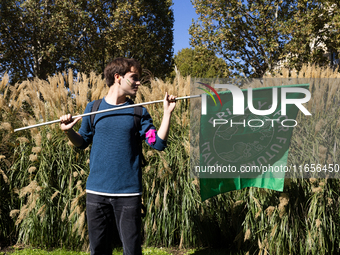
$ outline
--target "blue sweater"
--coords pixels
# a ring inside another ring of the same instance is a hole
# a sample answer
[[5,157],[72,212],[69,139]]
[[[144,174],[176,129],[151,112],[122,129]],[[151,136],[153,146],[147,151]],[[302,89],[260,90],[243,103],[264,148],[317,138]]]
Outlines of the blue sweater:
[[[135,138],[134,111],[133,107],[130,108],[96,114],[94,121],[95,131],[94,136],[91,129],[90,116],[83,117],[81,127],[78,132],[84,138],[84,143],[80,148],[84,149],[92,143],[90,158],[90,173],[87,181],[86,188],[87,192],[97,193],[105,195],[119,195],[123,196],[141,194],[142,192],[142,176],[139,158],[139,153],[138,142]],[[143,114],[141,120],[141,125],[140,136],[144,140],[146,132],[150,129],[155,129],[151,117],[143,106]],[[162,140],[156,133],[156,140],[154,144],[150,144],[146,138],[147,144],[153,148],[159,150],[164,150],[166,146],[166,141]],[[102,110],[112,108],[133,104],[132,100],[129,100],[123,104],[118,106],[108,104],[104,98],[101,103],[98,110]],[[84,113],[91,112],[94,101],[88,104]]]

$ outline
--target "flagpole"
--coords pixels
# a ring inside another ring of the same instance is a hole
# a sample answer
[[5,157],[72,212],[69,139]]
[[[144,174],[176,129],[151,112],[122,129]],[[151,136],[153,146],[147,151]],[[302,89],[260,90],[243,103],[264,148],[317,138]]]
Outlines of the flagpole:
[[[159,100],[141,103],[137,104],[133,104],[125,106],[107,109],[88,113],[75,116],[72,116],[73,119],[80,117],[83,117],[95,114],[107,112],[112,111],[129,108],[133,107],[147,105],[149,104],[160,103],[164,101],[163,99],[161,100]],[[16,129],[14,129],[14,132],[20,131],[24,130],[52,124],[60,122],[60,119],[56,120],[37,124],[29,126],[23,127]],[[191,96],[187,96],[175,98],[175,101],[179,100],[186,99],[201,97],[201,95],[195,95]]]

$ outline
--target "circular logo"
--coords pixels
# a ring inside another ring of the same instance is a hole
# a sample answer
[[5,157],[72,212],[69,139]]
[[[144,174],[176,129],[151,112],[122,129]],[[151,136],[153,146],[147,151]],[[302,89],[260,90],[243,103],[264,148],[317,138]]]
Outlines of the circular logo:
[[226,162],[230,163],[241,162],[243,163],[255,160],[262,153],[269,147],[274,136],[274,129],[272,121],[268,121],[269,117],[250,114],[242,115],[242,116],[234,116],[228,119],[227,123],[223,125],[219,125],[214,134],[213,141],[213,147],[219,158]]

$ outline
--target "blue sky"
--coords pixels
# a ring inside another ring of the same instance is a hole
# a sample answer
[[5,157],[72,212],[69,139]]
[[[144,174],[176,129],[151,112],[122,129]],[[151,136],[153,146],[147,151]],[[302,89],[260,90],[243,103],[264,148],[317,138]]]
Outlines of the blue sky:
[[195,12],[195,10],[190,0],[173,0],[173,4],[172,8],[174,12],[174,20],[175,18],[174,27],[174,54],[177,54],[181,49],[186,48],[190,48],[189,39],[190,38],[188,30],[190,26],[192,23],[192,19],[197,20],[198,16]]

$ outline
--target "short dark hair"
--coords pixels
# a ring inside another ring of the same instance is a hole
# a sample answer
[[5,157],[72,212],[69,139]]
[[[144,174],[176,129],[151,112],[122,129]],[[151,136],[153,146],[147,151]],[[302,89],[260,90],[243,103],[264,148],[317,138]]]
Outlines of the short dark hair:
[[115,81],[115,74],[119,74],[119,75],[123,76],[128,72],[130,72],[132,67],[138,72],[139,76],[140,76],[142,72],[140,64],[137,60],[130,58],[132,59],[130,59],[119,57],[110,62],[105,68],[104,72],[104,76],[106,81],[106,83],[109,87],[113,85]]

